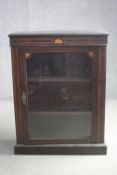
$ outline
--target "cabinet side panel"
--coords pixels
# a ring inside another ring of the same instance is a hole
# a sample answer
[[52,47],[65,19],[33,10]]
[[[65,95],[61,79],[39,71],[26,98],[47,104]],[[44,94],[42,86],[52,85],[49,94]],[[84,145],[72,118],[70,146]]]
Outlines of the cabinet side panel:
[[104,46],[102,47],[100,47],[99,50],[98,66],[98,85],[97,89],[98,87],[97,100],[97,142],[99,143],[103,143],[104,141],[104,131],[105,115],[105,92],[106,76],[106,47]]
[[15,114],[16,130],[17,143],[24,143],[23,125],[22,116],[21,101],[21,88],[20,77],[20,73],[19,60],[20,50],[17,48],[13,48],[11,49],[12,59],[12,69],[13,85],[14,101]]
[[95,56],[96,57],[92,58],[93,68],[92,75],[93,79],[92,86],[92,141],[93,143],[97,142],[97,80],[98,64],[98,47],[96,47],[95,50]]

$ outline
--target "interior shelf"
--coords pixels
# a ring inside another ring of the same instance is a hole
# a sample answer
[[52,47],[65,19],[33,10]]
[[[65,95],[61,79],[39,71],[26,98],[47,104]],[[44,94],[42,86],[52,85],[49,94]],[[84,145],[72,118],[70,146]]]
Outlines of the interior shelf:
[[48,111],[44,112],[46,111],[30,111],[29,115],[30,114],[32,116],[51,116],[49,115],[53,116],[56,115],[54,116],[59,116],[63,115],[67,117],[68,116],[73,116],[71,115],[76,116],[90,116],[92,112],[90,111],[79,111],[75,112],[71,111],[73,112],[69,112],[65,111],[67,112],[63,111],[58,111],[60,112],[56,111],[58,112],[52,111],[54,112],[50,111],[52,112]]
[[56,77],[58,78],[54,77],[30,77],[26,80],[29,82],[35,82],[33,83],[38,82],[75,82],[79,83],[77,82],[82,83],[90,83],[91,82],[91,78],[80,78],[66,77]]

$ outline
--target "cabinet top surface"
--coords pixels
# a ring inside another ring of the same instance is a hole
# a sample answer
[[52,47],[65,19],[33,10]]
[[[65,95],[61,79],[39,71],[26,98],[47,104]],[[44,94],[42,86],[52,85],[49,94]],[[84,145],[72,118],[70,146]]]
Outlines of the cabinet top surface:
[[36,31],[30,32],[32,31],[24,32],[18,32],[9,34],[10,37],[15,36],[45,36],[60,35],[69,35],[73,36],[76,35],[81,36],[79,35],[83,36],[87,36],[91,35],[89,36],[94,35],[108,35],[108,34],[107,32],[95,31],[78,31],[74,30],[76,31]]

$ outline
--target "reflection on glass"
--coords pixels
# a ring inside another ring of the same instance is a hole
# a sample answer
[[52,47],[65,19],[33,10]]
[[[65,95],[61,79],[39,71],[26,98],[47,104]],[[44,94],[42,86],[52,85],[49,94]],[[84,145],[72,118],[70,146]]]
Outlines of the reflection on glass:
[[76,138],[87,137],[91,135],[91,112],[92,96],[91,91],[92,93],[91,87],[92,79],[91,75],[92,67],[92,59],[88,57],[86,53],[33,53],[30,59],[27,60],[27,72],[28,94],[29,121],[30,138],[41,139],[63,139],[67,138],[69,139]]

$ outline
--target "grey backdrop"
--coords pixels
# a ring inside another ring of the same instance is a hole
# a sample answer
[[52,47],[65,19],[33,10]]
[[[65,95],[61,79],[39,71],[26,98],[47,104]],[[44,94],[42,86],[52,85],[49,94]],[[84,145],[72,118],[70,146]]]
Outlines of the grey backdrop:
[[108,60],[107,61],[107,97],[116,98],[117,96],[117,47],[117,4],[117,0],[2,0],[0,2],[0,100],[12,99],[12,84],[11,65],[10,50],[9,45],[8,34],[18,31],[25,31],[32,30],[36,31],[49,30],[91,30],[106,30],[109,34],[109,40],[107,56]]

